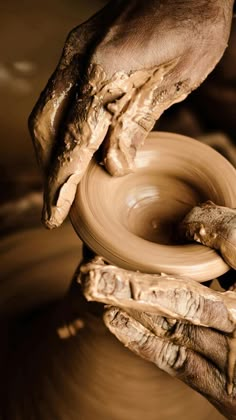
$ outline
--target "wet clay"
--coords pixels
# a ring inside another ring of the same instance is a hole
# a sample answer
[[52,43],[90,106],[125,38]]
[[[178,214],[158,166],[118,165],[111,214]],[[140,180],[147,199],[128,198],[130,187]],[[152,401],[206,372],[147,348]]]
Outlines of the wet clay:
[[[43,221],[48,228],[52,228],[61,224],[67,215],[75,196],[77,186],[85,172],[92,157],[103,141],[109,129],[109,134],[115,139],[109,145],[109,149],[105,151],[104,163],[111,175],[123,175],[133,170],[133,164],[137,149],[142,145],[145,138],[165,109],[174,103],[183,100],[191,90],[186,81],[172,87],[168,92],[161,88],[164,79],[178,63],[178,58],[165,64],[148,69],[136,71],[129,74],[122,72],[115,73],[111,79],[107,79],[106,73],[101,66],[94,64],[90,65],[85,83],[67,124],[62,144],[54,162],[45,185],[45,204],[43,212]],[[45,149],[47,145],[44,136],[44,119],[38,119],[37,114],[31,118],[31,130],[39,158],[43,167],[45,156],[47,161],[49,152]],[[116,132],[122,126],[125,134],[119,141],[115,140],[119,137]],[[131,142],[131,138],[135,138],[135,143]]]
[[235,308],[236,298],[236,294],[233,292],[220,293],[195,282],[190,279],[178,276],[163,274],[147,274],[126,270],[113,266],[104,264],[103,260],[99,259],[81,267],[81,271],[84,276],[80,280],[83,286],[83,292],[88,300],[94,300],[121,307],[134,309],[151,313],[157,313],[163,316],[184,321],[188,321],[195,325],[214,328],[229,334],[233,334],[236,321],[235,313],[232,317],[232,308]]
[[219,250],[224,259],[232,268],[236,269],[236,209],[233,209],[222,206],[218,206],[210,201],[207,202],[195,207],[183,220],[180,227],[180,232],[189,240],[194,240],[214,249]]
[[[93,160],[90,165],[78,188],[77,194],[70,214],[72,222],[76,231],[87,246],[110,263],[122,268],[149,273],[166,273],[190,277],[198,281],[205,281],[216,277],[227,271],[228,267],[216,252],[199,244],[176,243],[176,239],[173,234],[177,223],[196,205],[209,199],[222,206],[236,207],[236,195],[233,186],[236,180],[236,171],[222,156],[209,147],[187,137],[169,133],[151,133],[147,139],[142,149],[137,152],[135,163],[136,168],[133,173],[117,178],[111,177],[104,169]],[[216,165],[223,176],[217,176],[215,171]]]

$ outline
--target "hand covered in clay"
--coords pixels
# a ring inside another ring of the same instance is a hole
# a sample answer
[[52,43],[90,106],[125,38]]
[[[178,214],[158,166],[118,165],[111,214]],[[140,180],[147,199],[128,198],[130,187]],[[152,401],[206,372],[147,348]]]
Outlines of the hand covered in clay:
[[[136,354],[154,363],[161,369],[183,381],[204,396],[224,415],[230,419],[236,419],[236,373],[235,369],[236,353],[236,295],[235,291],[218,292],[192,280],[167,274],[155,275],[129,271],[105,264],[99,257],[93,261],[81,267],[81,280],[85,296],[89,300],[95,300],[111,305],[106,311],[104,317],[105,323],[111,332],[126,346]],[[185,218],[180,226],[180,233],[189,239],[197,241],[219,250],[226,262],[236,269],[236,210],[218,206],[209,202],[194,208]]]
[[199,86],[220,59],[227,45],[231,24],[233,0],[164,0],[112,0],[107,6],[86,22],[71,31],[66,42],[60,62],[39,99],[30,117],[29,124],[39,162],[45,175],[45,191],[43,215],[43,221],[48,228],[59,226],[67,216],[74,198],[77,187],[93,155],[102,144],[102,160],[107,170],[113,175],[123,175],[132,170],[137,149],[141,146],[146,136],[165,109],[182,100],[194,89]]

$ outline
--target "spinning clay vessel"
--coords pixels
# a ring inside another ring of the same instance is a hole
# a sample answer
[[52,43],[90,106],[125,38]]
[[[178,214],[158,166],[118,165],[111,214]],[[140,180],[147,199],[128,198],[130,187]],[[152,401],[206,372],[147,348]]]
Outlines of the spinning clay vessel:
[[79,186],[71,213],[72,224],[83,242],[98,255],[102,256],[107,262],[123,268],[150,273],[164,273],[180,275],[190,277],[198,281],[206,281],[221,275],[229,269],[221,257],[213,250],[197,243],[179,243],[176,234],[176,226],[195,205],[210,200],[216,204],[228,207],[236,207],[236,171],[226,159],[213,149],[193,139],[184,136],[171,133],[153,132],[148,137],[142,149],[137,153],[135,171],[123,177],[113,178],[94,159],[91,163]]

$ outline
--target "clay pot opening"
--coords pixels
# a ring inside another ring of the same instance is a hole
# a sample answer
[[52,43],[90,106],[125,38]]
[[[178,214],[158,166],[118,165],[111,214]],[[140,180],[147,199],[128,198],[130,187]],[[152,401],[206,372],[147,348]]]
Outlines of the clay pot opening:
[[153,132],[148,138],[143,148],[136,155],[136,168],[134,172],[123,177],[113,178],[100,166],[93,160],[79,186],[71,214],[72,223],[76,231],[84,243],[98,255],[102,256],[108,262],[126,269],[137,270],[149,273],[164,273],[181,275],[191,277],[199,281],[206,281],[218,276],[227,271],[228,267],[216,252],[196,243],[180,243],[176,236],[176,224],[196,205],[209,200],[219,205],[231,207],[236,207],[236,193],[233,187],[236,181],[236,171],[230,163],[214,150],[196,140],[183,136],[170,133],[157,133]]
[[142,173],[138,174],[138,187],[133,179],[134,185],[131,185],[129,190],[124,198],[124,205],[123,210],[124,214],[120,214],[121,218],[121,224],[125,219],[125,227],[135,235],[147,241],[163,245],[183,245],[177,234],[177,227],[179,223],[193,206],[205,201],[209,198],[208,193],[199,186],[186,179],[179,177],[175,177],[167,172],[161,174],[158,170],[151,175],[147,173]]

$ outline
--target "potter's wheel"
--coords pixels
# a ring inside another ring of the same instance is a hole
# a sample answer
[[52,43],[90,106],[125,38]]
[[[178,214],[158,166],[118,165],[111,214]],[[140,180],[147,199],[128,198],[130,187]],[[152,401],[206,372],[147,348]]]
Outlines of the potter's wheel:
[[[0,405],[1,409],[6,407],[7,420],[53,420],[142,420],[171,420],[208,419],[217,420],[222,418],[207,401],[180,382],[171,378],[157,369],[152,365],[135,356],[121,345],[103,326],[100,322],[88,323],[77,336],[62,340],[58,336],[55,325],[63,320],[63,306],[52,305],[36,317],[32,315],[16,328],[14,346],[9,347],[7,363],[10,359],[12,364],[8,369],[7,380],[2,375],[3,391],[3,400]],[[18,313],[64,295],[81,255],[81,244],[68,224],[53,232],[44,231],[43,227],[9,236],[0,243],[1,260],[0,304],[1,313]],[[134,378],[133,386],[129,387],[130,378]],[[127,407],[132,407],[132,414],[126,411]],[[96,349],[97,358],[92,352]]]
[[12,234],[0,241],[0,305],[0,315],[2,316],[27,310],[62,297],[66,292],[70,284],[74,272],[81,258],[82,249],[82,245],[80,241],[73,231],[69,223],[63,225],[60,229],[50,232],[45,229],[41,226],[30,230],[22,231],[16,234]]

